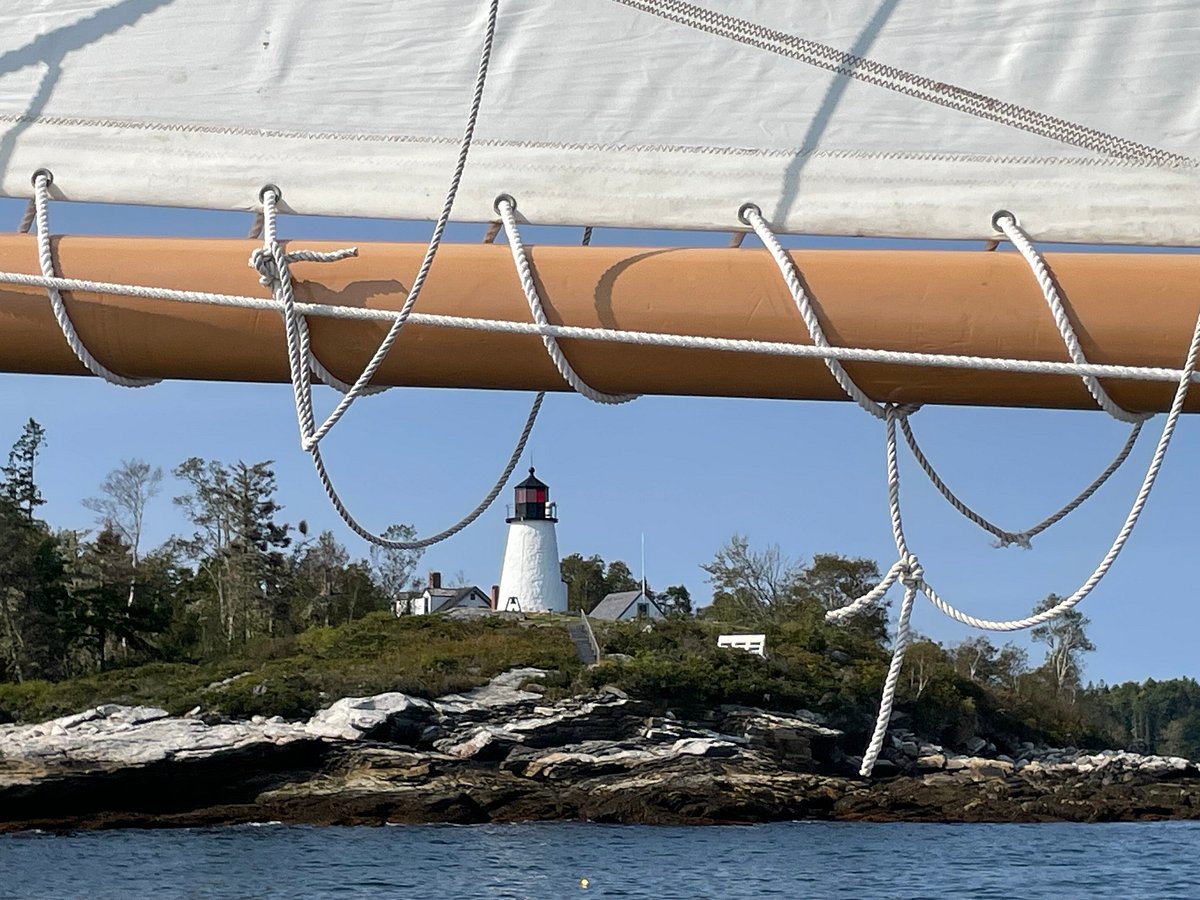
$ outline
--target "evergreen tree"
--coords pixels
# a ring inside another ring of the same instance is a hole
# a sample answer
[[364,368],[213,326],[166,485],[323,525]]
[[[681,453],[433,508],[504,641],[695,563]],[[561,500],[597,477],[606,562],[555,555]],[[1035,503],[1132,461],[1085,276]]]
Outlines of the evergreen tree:
[[31,678],[55,679],[67,671],[69,629],[63,626],[68,619],[63,561],[60,556],[57,542],[42,523],[31,520],[25,511],[6,498],[0,498],[0,677],[21,681]]
[[35,466],[38,454],[45,442],[45,430],[34,419],[30,418],[10,451],[7,465],[0,467],[4,479],[0,485],[0,494],[32,520],[35,508],[45,503],[35,479]]
[[196,528],[191,537],[177,540],[174,547],[186,558],[194,561],[208,583],[210,599],[215,602],[217,629],[209,629],[205,643],[216,643],[227,649],[243,644],[258,634],[274,634],[288,619],[287,599],[284,588],[289,579],[289,563],[282,551],[290,544],[289,527],[274,518],[283,508],[275,501],[276,479],[269,460],[251,465],[240,461],[229,468],[218,462],[191,458],[175,469],[174,475],[187,483],[191,491],[175,498],[176,504],[183,508]]

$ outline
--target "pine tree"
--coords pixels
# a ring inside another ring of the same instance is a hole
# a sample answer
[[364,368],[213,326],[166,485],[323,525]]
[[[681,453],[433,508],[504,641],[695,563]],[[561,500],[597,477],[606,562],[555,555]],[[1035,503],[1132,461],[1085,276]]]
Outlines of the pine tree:
[[21,435],[10,451],[7,465],[0,467],[4,479],[0,486],[0,494],[25,513],[28,519],[32,520],[34,509],[45,503],[35,480],[35,467],[37,456],[45,442],[45,429],[32,418],[25,424]]

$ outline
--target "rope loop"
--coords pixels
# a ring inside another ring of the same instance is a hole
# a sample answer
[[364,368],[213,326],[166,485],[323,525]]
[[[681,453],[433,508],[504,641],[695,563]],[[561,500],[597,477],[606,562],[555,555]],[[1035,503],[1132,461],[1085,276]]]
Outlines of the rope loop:
[[1015,545],[1027,550],[1032,548],[1032,539],[1063,519],[1094,495],[1127,460],[1136,444],[1144,423],[1140,422],[1133,424],[1123,446],[1105,470],[1073,499],[1058,510],[1024,531],[1014,532],[1002,528],[980,514],[960,499],[941,477],[919,444],[909,422],[902,418],[900,422],[901,429],[913,457],[934,487],[952,507],[967,519],[995,537],[993,544],[997,549]]
[[[1072,361],[1082,365],[1087,361],[1053,275],[1043,256],[1034,246],[1014,214],[1006,210],[999,210],[993,217],[993,225],[1012,243],[1028,264],[1041,290]],[[1085,386],[1100,408],[1117,420],[1132,424],[1148,419],[1150,414],[1127,411],[1114,402],[1095,376],[1085,375],[1081,377]]]
[[[540,295],[534,279],[528,254],[521,238],[516,218],[516,201],[510,194],[499,194],[494,201],[495,209],[500,216],[508,240],[520,283],[535,323],[542,327],[548,327],[550,323],[545,313]],[[554,336],[542,333],[542,341],[556,369],[572,389],[596,403],[611,405],[619,405],[637,399],[638,395],[607,393],[591,387],[578,374],[567,359]]]
[[[60,290],[56,287],[48,286],[46,290],[57,323],[70,348],[78,360],[93,374],[117,386],[128,388],[139,388],[159,384],[162,379],[130,377],[114,372],[98,360],[88,349],[74,327]],[[56,272],[51,242],[48,213],[49,187],[54,177],[47,169],[39,169],[32,177],[34,192],[32,207],[40,269],[45,278],[56,278]],[[22,224],[24,231],[30,218],[28,211]]]
[[[750,201],[740,207],[737,214],[739,220],[751,227],[774,259],[808,331],[810,338],[816,347],[831,348],[805,289],[798,271],[791,257],[784,249],[766,222],[759,207]],[[843,391],[862,408],[876,418],[883,419],[885,415],[884,407],[872,399],[855,383],[840,361],[828,356],[824,361],[826,366]]]

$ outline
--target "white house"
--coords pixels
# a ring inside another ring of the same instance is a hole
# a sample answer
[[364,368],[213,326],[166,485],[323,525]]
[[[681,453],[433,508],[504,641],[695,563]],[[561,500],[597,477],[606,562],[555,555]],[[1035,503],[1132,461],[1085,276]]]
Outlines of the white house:
[[494,600],[476,586],[442,587],[440,572],[430,572],[428,585],[422,592],[411,592],[395,600],[393,604],[393,610],[396,616],[409,615],[425,615],[463,608],[494,609]]
[[588,614],[593,618],[614,621],[621,621],[641,618],[660,619],[666,618],[664,612],[654,600],[648,597],[640,590],[610,593]]

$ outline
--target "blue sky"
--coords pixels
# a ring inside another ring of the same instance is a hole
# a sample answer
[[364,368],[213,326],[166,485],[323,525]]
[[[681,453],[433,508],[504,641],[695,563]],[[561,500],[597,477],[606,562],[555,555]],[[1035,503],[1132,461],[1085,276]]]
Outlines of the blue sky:
[[[646,397],[622,407],[600,407],[570,393],[549,396],[522,465],[535,464],[559,505],[560,551],[626,560],[636,572],[644,533],[647,577],[656,588],[683,582],[702,603],[711,595],[700,567],[736,531],[760,547],[776,542],[793,558],[826,551],[874,558],[885,570],[894,557],[887,514],[882,426],[852,404]],[[47,501],[43,514],[56,527],[88,528],[93,516],[80,504],[124,458],[141,457],[167,471],[191,455],[230,461],[274,460],[287,521],[306,519],[314,532],[328,527],[359,557],[368,547],[340,524],[299,446],[289,386],[178,382],[131,392],[88,378],[8,376],[0,381],[0,444],[11,444],[27,417],[37,418],[49,432],[39,476]],[[322,446],[340,492],[359,520],[378,531],[395,522],[410,522],[424,535],[454,522],[485,494],[507,458],[532,398],[500,392],[399,389],[358,402]],[[1110,681],[1200,674],[1195,651],[1199,592],[1190,579],[1200,481],[1195,475],[1200,426],[1185,419],[1139,527],[1112,572],[1083,605],[1098,651],[1089,657],[1085,677]],[[1126,467],[1081,510],[1037,540],[1033,551],[993,549],[986,535],[945,506],[902,449],[907,532],[932,584],[946,599],[977,615],[1004,618],[1022,615],[1049,592],[1068,594],[1093,571],[1127,512],[1162,423],[1153,419]],[[964,499],[1007,528],[1026,528],[1071,498],[1105,466],[1125,439],[1125,428],[1099,413],[929,408],[913,417],[914,430],[945,478]],[[124,208],[58,203],[50,217],[56,232],[242,237],[250,221],[246,214]],[[499,578],[508,491],[468,531],[428,551],[420,565],[488,587]],[[282,236],[348,240],[425,240],[429,224],[286,217]],[[147,513],[147,547],[186,527],[170,501],[180,486],[169,478]],[[598,231],[596,243],[724,245],[725,235]],[[916,629],[946,643],[970,635],[922,601],[913,617]],[[577,231],[532,228],[526,241],[577,241]],[[0,221],[18,222],[24,203],[0,200]],[[479,226],[451,226],[449,239],[479,240]],[[804,245],[845,246],[846,241],[808,240]],[[322,388],[318,402],[330,409],[334,394]]]

